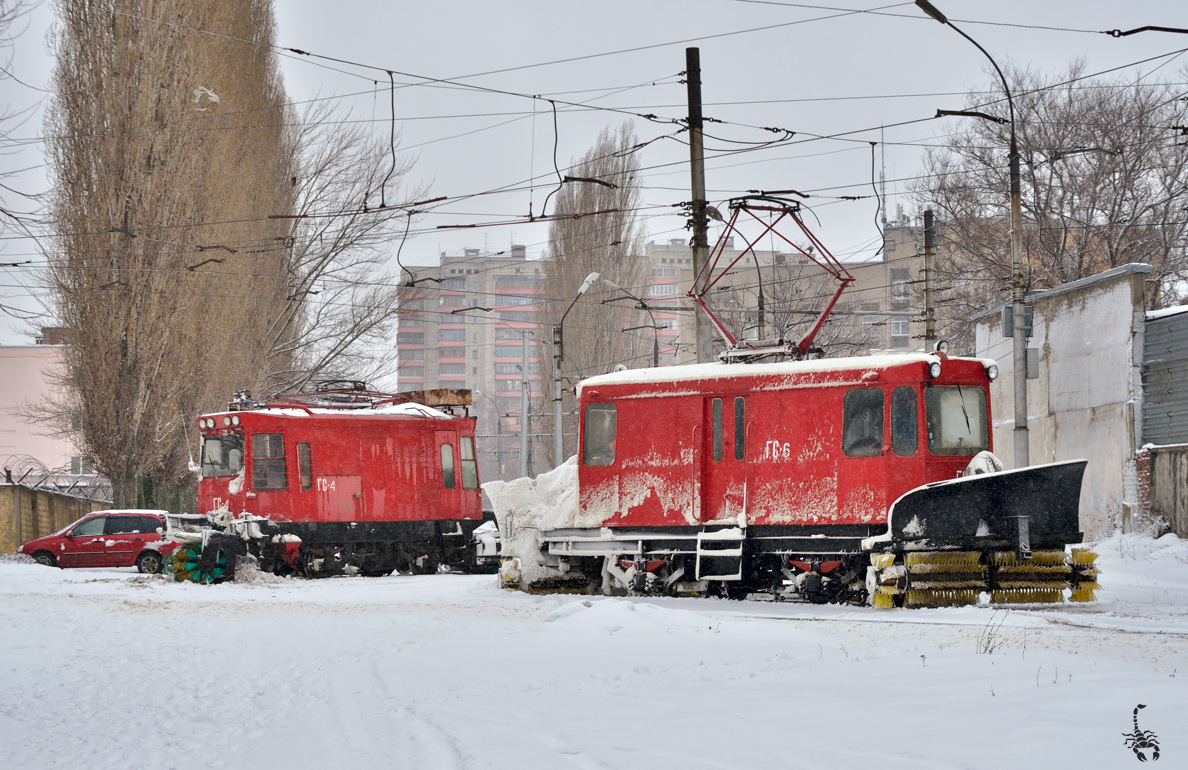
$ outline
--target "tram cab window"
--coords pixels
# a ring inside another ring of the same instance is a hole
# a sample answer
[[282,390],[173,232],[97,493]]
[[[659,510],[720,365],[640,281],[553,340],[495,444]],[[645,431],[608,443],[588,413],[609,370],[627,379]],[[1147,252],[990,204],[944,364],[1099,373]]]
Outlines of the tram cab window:
[[287,489],[287,476],[283,434],[275,433],[258,433],[252,435],[252,484],[255,489]]
[[845,394],[843,428],[843,453],[848,456],[877,456],[881,454],[883,442],[883,412],[884,396],[882,390],[875,388],[852,389]]
[[202,449],[202,478],[233,476],[239,473],[243,467],[243,436],[239,434],[232,434],[219,437],[208,437],[203,440]]
[[584,413],[582,461],[585,466],[604,466],[613,464],[615,457],[617,410],[615,404],[588,404]]
[[989,437],[985,391],[976,387],[946,386],[928,388],[925,393],[925,407],[929,449],[932,454],[943,455],[972,455],[989,448]]
[[910,456],[916,453],[918,446],[918,423],[917,414],[918,408],[916,391],[910,387],[898,387],[892,393],[890,414],[891,420],[892,450],[896,456]]

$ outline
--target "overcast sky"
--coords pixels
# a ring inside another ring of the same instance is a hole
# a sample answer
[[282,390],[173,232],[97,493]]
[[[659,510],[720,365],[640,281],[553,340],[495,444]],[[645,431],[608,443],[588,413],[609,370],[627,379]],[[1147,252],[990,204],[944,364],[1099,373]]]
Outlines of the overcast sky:
[[[390,128],[390,97],[385,69],[396,70],[395,110],[402,151],[417,158],[407,182],[452,199],[512,186],[516,191],[447,202],[425,218],[402,252],[410,263],[434,264],[441,252],[473,247],[497,251],[517,242],[539,257],[547,237],[547,223],[521,224],[448,232],[437,226],[511,220],[539,210],[551,187],[554,137],[561,168],[589,147],[603,127],[631,119],[642,142],[675,133],[686,110],[686,90],[680,79],[687,45],[700,47],[705,115],[724,122],[707,126],[709,199],[718,203],[750,189],[796,189],[812,194],[815,234],[840,257],[873,257],[879,239],[873,198],[844,202],[828,196],[872,195],[871,145],[875,141],[875,177],[885,166],[890,209],[916,213],[903,182],[917,173],[922,149],[956,127],[955,118],[930,120],[937,108],[961,108],[965,91],[989,87],[986,58],[958,34],[924,15],[911,3],[884,4],[843,0],[799,4],[751,0],[600,0],[596,2],[393,2],[278,0],[279,45],[380,68],[370,69],[288,54],[282,60],[288,93],[293,102],[334,96],[341,118],[368,121],[385,136]],[[1177,77],[1188,56],[1155,58],[1188,47],[1188,36],[1148,32],[1118,39],[1097,32],[1149,25],[1188,27],[1188,9],[1172,0],[1056,2],[1005,0],[993,3],[937,0],[936,5],[999,60],[1055,73],[1082,57],[1089,73],[1118,68],[1131,79]],[[660,138],[641,151],[646,224],[651,241],[687,236],[682,219],[671,214],[673,205],[689,199],[688,148],[672,138]],[[47,88],[52,63],[45,41],[53,13],[48,4],[39,9],[17,42],[12,74],[28,85]],[[32,287],[43,260],[26,241],[5,240],[0,247],[0,263],[33,259],[34,265],[1,269],[0,304],[41,311]],[[6,169],[34,168],[21,178],[21,190],[45,190],[40,144],[0,158]],[[4,78],[0,103],[37,109],[44,94]],[[779,137],[762,126],[797,132],[787,143],[744,153],[721,153]],[[0,345],[28,342],[20,324],[0,315]],[[556,138],[548,102],[533,95],[605,109],[559,106]],[[23,139],[40,135],[40,113],[12,133]],[[506,95],[424,81],[444,78],[513,94]],[[35,204],[8,196],[12,207],[35,211]],[[623,113],[655,114],[654,122]],[[845,139],[821,138],[847,131]],[[535,176],[536,189],[522,189]]]

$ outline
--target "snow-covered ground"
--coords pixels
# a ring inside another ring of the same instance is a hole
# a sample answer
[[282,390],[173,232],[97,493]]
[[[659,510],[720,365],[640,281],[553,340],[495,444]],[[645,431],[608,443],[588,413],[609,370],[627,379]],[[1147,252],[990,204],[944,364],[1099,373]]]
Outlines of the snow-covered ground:
[[418,768],[880,768],[1134,767],[1136,756],[1123,744],[1136,704],[1144,704],[1139,726],[1156,734],[1164,767],[1188,767],[1188,544],[1168,535],[1160,540],[1117,537],[1098,546],[1104,589],[1097,604],[1010,609],[885,610],[717,600],[538,597],[498,590],[493,576],[402,576],[199,586],[118,570],[58,570],[0,560],[0,768]]

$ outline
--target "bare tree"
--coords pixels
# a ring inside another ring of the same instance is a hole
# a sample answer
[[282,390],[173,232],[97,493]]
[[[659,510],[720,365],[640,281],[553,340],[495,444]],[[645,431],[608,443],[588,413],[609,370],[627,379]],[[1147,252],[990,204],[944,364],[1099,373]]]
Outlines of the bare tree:
[[[333,116],[328,102],[314,102],[304,113],[295,137],[294,178],[296,197],[286,270],[289,292],[281,312],[273,316],[267,333],[267,390],[274,393],[301,389],[314,380],[344,378],[370,380],[392,373],[395,363],[390,334],[400,302],[396,276],[389,275],[385,267],[397,229],[410,223],[413,212],[407,205],[392,205],[410,162],[396,159],[394,140],[377,140],[360,127],[344,128]],[[415,190],[405,196],[420,196],[424,190]]]
[[235,389],[269,393],[298,389],[322,377],[366,378],[385,362],[387,327],[397,309],[395,282],[381,268],[394,223],[412,213],[395,202],[406,165],[396,159],[395,141],[377,142],[360,130],[331,128],[327,106],[310,107],[300,117],[287,105],[273,44],[275,36],[271,0],[231,0],[215,4],[162,0],[102,0],[86,3],[59,1],[54,100],[46,117],[54,192],[51,209],[56,226],[46,287],[61,324],[69,330],[64,379],[69,398],[40,411],[63,427],[66,414],[75,414],[87,450],[112,482],[118,504],[187,507],[192,505],[192,477],[187,471],[195,415],[221,407]]
[[[1142,262],[1154,266],[1155,306],[1182,301],[1179,290],[1188,274],[1184,181],[1188,154],[1170,129],[1185,122],[1188,106],[1170,82],[1080,80],[1084,65],[1074,61],[1067,74],[1056,78],[1021,69],[1008,70],[1015,99],[1017,136],[1023,160],[1022,174],[1025,268],[1029,290],[1048,288],[1130,262]],[[1009,126],[971,119],[941,147],[927,151],[923,179],[914,191],[920,203],[937,208],[940,230],[937,270],[942,336],[961,341],[971,334],[970,316],[1005,299],[1010,289],[1009,204],[1006,154]],[[972,94],[966,98],[967,108],[992,111],[1003,103],[987,105],[985,97]]]
[[[631,149],[639,144],[630,121],[613,130],[604,128],[594,145],[568,169],[568,176],[576,180],[563,184],[553,197],[546,267],[546,287],[552,299],[549,311],[550,326],[560,320],[587,276],[593,271],[639,298],[647,297],[647,263],[643,255],[643,230],[637,214],[639,203],[638,157]],[[630,368],[651,365],[651,334],[623,333],[624,328],[648,324],[646,313],[632,308],[630,297],[604,284],[594,287],[570,312],[564,323],[564,359],[560,372],[570,387],[581,377],[607,372],[620,363]],[[570,390],[562,409],[566,413],[577,407]],[[551,363],[541,362],[541,371],[552,371]]]

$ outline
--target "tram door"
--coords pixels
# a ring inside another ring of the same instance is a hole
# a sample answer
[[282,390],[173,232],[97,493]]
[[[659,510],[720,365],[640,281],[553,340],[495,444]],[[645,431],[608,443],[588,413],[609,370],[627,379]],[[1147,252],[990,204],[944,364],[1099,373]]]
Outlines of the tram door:
[[704,413],[703,481],[702,522],[738,517],[745,512],[747,503],[745,442],[746,398],[741,396],[705,398]]

